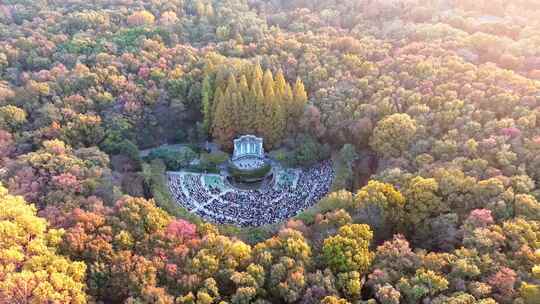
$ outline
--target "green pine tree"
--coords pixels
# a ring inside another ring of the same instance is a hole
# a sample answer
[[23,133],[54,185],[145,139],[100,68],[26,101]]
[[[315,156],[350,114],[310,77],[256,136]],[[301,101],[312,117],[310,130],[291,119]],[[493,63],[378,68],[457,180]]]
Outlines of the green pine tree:
[[206,135],[209,133],[212,122],[212,117],[214,113],[213,98],[213,91],[212,87],[211,78],[209,75],[206,75],[203,82],[202,87],[202,98],[201,105],[202,109],[201,109],[203,116],[203,129]]
[[224,92],[227,86],[227,81],[230,74],[230,72],[226,69],[222,67],[218,69],[216,73],[215,80],[214,84],[216,88],[221,88]]
[[255,108],[255,125],[256,135],[264,138],[266,134],[266,127],[268,124],[268,117],[266,107],[264,94],[262,84],[262,74],[254,73],[255,77],[256,77],[253,82],[251,89],[251,94],[254,98]]
[[262,109],[262,115],[263,115],[261,123],[262,125],[262,135],[265,139],[264,141],[267,146],[267,149],[272,149],[276,142],[276,136],[274,128],[275,123],[274,122],[275,110],[274,108],[276,95],[275,97],[274,85],[275,85],[272,73],[268,68],[264,73],[263,80],[263,93],[264,99]]
[[278,99],[275,99],[274,103],[272,106],[272,138],[274,147],[278,146],[281,142],[285,136],[286,130],[286,117],[284,108]]
[[212,111],[212,116],[211,114],[212,119],[210,123],[210,127],[212,130],[214,129],[216,116],[217,110],[217,106],[219,105],[223,98],[224,93],[222,89],[220,87],[216,87],[212,104],[212,108],[211,113]]
[[230,150],[232,147],[232,142],[237,133],[236,117],[237,107],[236,94],[229,89],[227,89],[226,93],[218,96],[220,100],[216,100],[217,104],[214,121],[213,136],[218,143],[224,148]]
[[306,105],[308,100],[308,98],[303,82],[299,79],[297,79],[292,92],[293,98],[292,105],[290,113],[292,117],[291,121],[299,121],[299,120],[303,114]]
[[271,103],[276,96],[275,93],[274,87],[275,85],[272,73],[268,68],[264,73],[263,80],[263,90],[264,94],[265,102],[270,103]]
[[236,78],[233,74],[230,74],[227,83],[227,87],[225,93],[225,97],[226,101],[229,105],[228,110],[229,108],[229,124],[233,127],[235,135],[239,132],[240,124],[240,106],[241,102],[240,99],[240,95],[238,91],[238,86]]
[[230,73],[227,79],[227,83],[226,90],[230,90],[232,92],[230,93],[239,91],[238,90],[238,86],[236,78],[234,74],[232,73]]
[[284,100],[284,98],[286,93],[286,89],[287,83],[283,74],[283,72],[280,68],[276,76],[275,83],[275,93],[279,100]]
[[255,81],[260,81],[262,88],[263,71],[261,66],[260,63],[256,63],[252,68],[251,77],[252,82],[250,83],[250,87],[253,88]]
[[[267,149],[272,149],[279,145],[285,137],[289,126],[292,131],[302,113],[308,98],[302,83],[299,79],[293,88],[286,80],[281,70],[274,76],[270,70],[263,71],[259,63],[249,66],[236,65],[236,75],[224,68],[218,70],[214,84],[216,88],[212,102],[210,97],[212,78],[206,76],[203,85],[203,105],[204,122],[211,127],[213,135],[217,142],[227,148],[231,147],[234,136],[242,134],[254,134],[263,137]],[[213,111],[208,110],[213,106]]]
[[242,134],[253,133],[254,130],[252,121],[255,115],[255,106],[254,101],[250,95],[250,90],[248,84],[247,79],[245,75],[241,75],[239,85],[239,105],[240,125],[239,130]]

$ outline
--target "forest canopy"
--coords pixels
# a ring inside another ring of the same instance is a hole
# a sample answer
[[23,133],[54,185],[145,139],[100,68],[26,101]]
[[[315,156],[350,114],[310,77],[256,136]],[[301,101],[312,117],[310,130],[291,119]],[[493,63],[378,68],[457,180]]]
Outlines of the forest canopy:
[[[443,0],[144,0],[3,0],[0,9],[0,303],[199,303],[243,303],[488,304],[540,304],[540,17],[540,0]],[[232,150],[232,139],[247,132],[264,138],[265,148],[286,166],[307,166],[331,158],[335,175],[330,193],[311,208],[279,224],[246,228],[210,223],[180,207],[167,187],[166,171],[187,168],[214,173]],[[215,143],[220,151],[205,151],[200,143]],[[172,152],[159,146],[182,145],[182,152]]]

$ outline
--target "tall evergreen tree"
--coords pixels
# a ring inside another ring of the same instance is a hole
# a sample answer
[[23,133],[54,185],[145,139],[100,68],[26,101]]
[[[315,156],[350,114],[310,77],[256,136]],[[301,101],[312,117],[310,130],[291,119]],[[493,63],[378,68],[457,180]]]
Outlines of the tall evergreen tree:
[[276,96],[274,100],[273,111],[273,130],[275,134],[275,144],[279,144],[285,136],[286,131],[287,113],[287,83],[283,74],[283,72],[280,68],[275,78],[274,90]]
[[280,69],[277,74],[275,78],[275,93],[278,98],[278,99],[283,100],[286,93],[286,89],[287,83],[283,74],[283,71]]
[[217,108],[221,101],[222,101],[224,93],[221,87],[216,87],[212,104],[212,112],[213,114],[211,115],[212,119],[209,126],[213,134],[213,131],[216,125],[216,122]]
[[268,68],[264,73],[263,80],[263,91],[264,95],[263,112],[263,119],[262,123],[264,124],[262,129],[263,135],[265,139],[265,144],[267,144],[268,149],[272,149],[278,140],[278,130],[275,130],[277,109],[276,110],[277,105],[275,91],[275,84],[272,73]]
[[227,81],[226,90],[230,90],[232,92],[237,92],[238,90],[238,86],[236,78],[234,74],[232,73],[230,73],[227,79]]
[[251,94],[254,98],[255,108],[255,126],[256,124],[255,132],[258,136],[265,137],[265,124],[267,124],[267,118],[268,118],[265,114],[265,101],[263,88],[262,83],[262,72],[257,70],[260,70],[260,66],[256,66],[253,74],[254,78],[252,82],[251,90]]
[[283,97],[282,106],[283,107],[286,124],[285,125],[285,130],[288,130],[290,132],[294,132],[296,128],[296,124],[298,123],[300,117],[293,115],[295,112],[293,91],[291,85],[287,82],[285,89],[285,93]]
[[239,89],[240,93],[244,99],[248,99],[249,97],[249,87],[246,75],[244,74],[243,73],[240,77],[239,84]]
[[231,90],[227,90],[226,94],[220,94],[219,90],[216,100],[217,104],[213,131],[213,135],[217,142],[223,147],[227,149],[232,148],[232,141],[236,133],[236,121],[234,120],[235,112],[235,107],[231,92]]
[[282,141],[285,136],[286,126],[286,120],[285,109],[279,99],[275,99],[272,108],[272,124],[271,128],[272,134],[273,145],[276,146]]
[[[224,68],[218,70],[214,82],[216,89],[214,94],[214,101],[208,100],[209,88],[212,78],[205,79],[203,86],[203,112],[205,116],[205,121],[209,117],[212,133],[218,142],[227,147],[231,144],[224,141],[231,141],[234,136],[249,133],[264,137],[267,150],[273,148],[281,142],[286,134],[288,124],[294,126],[300,117],[307,98],[302,82],[298,81],[294,88],[287,82],[281,70],[274,76],[270,70],[263,71],[259,63],[247,67],[243,66],[236,67],[236,74],[231,72]],[[213,106],[213,111],[208,115],[207,111],[209,106]]]
[[238,85],[234,74],[230,74],[227,81],[227,87],[225,93],[225,102],[228,103],[228,117],[230,125],[234,131],[233,137],[239,133],[240,123],[240,114],[241,98],[240,94],[238,90]]
[[253,133],[254,128],[254,124],[253,122],[255,114],[255,106],[254,99],[251,95],[246,76],[244,74],[240,76],[239,89],[239,108],[240,124],[239,131],[242,133]]
[[201,109],[203,116],[203,128],[205,133],[207,134],[209,133],[211,124],[213,119],[212,115],[214,114],[214,110],[213,103],[214,102],[212,84],[210,75],[206,75],[203,82],[202,89],[202,109]]
[[226,89],[228,77],[229,77],[230,73],[227,69],[223,68],[219,68],[216,73],[215,82],[215,84],[214,84],[216,88],[220,87],[223,91]]
[[293,100],[291,110],[292,121],[298,121],[303,113],[308,100],[308,97],[302,80],[298,78],[294,86],[293,91]]
[[272,73],[268,68],[264,73],[263,80],[263,89],[265,100],[265,102],[270,103],[271,103],[276,96],[275,94],[275,90],[274,89],[275,85]]
[[252,74],[250,75],[252,80],[251,84],[250,82],[250,87],[253,87],[255,81],[258,80],[262,83],[263,75],[263,71],[261,66],[259,62],[258,62],[253,66],[252,70]]

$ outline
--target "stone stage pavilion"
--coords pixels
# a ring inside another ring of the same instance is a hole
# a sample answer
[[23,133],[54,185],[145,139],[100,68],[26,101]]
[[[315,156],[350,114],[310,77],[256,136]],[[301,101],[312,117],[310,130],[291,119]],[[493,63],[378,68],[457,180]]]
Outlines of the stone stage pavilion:
[[252,135],[244,135],[234,140],[234,150],[233,155],[231,160],[234,165],[239,169],[244,170],[255,170],[260,168],[265,165],[265,159],[263,143],[263,139]]
[[[312,206],[329,192],[334,175],[332,164],[330,160],[321,162],[310,167],[300,168],[285,168],[265,157],[263,145],[263,139],[252,135],[245,135],[234,140],[234,150],[233,155],[229,161],[227,174],[219,174],[197,173],[185,171],[167,173],[169,187],[172,195],[176,201],[190,212],[215,223],[228,224],[244,227],[260,226],[278,223],[295,216],[304,210]],[[237,187],[241,185],[247,187]]]

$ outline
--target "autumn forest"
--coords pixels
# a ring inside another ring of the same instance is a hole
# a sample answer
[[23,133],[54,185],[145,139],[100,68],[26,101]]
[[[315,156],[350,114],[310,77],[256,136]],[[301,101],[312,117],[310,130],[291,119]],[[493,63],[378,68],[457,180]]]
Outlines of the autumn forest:
[[[0,0],[0,304],[117,304],[280,304],[540,304],[540,0]],[[249,227],[211,222],[180,205],[168,188],[167,171],[217,172],[232,152],[234,139],[245,133],[264,138],[264,148],[276,163],[288,168],[311,168],[321,163],[330,164],[334,174],[328,194],[314,204],[280,223]]]

